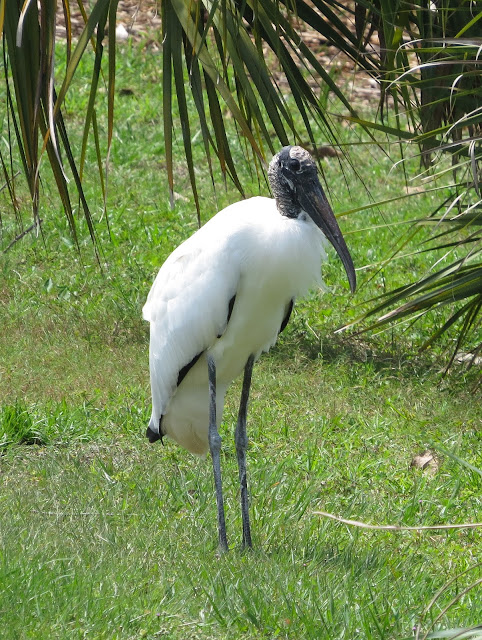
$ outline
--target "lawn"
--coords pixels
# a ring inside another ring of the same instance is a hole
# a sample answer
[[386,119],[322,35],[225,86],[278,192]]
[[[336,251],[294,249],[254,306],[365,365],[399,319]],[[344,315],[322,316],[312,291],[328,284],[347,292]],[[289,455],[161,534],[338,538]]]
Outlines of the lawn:
[[[358,315],[371,297],[431,268],[428,256],[409,255],[380,270],[375,265],[389,256],[407,222],[432,209],[438,196],[429,192],[339,219],[358,270],[359,291],[351,297],[343,270],[333,251],[323,273],[330,292],[316,292],[298,304],[291,322],[275,348],[256,364],[248,422],[249,442],[248,467],[254,551],[241,552],[241,521],[233,431],[240,389],[239,380],[229,392],[224,416],[222,461],[230,552],[220,556],[217,547],[216,509],[210,460],[197,459],[171,443],[152,445],[143,437],[150,412],[147,329],[140,312],[156,271],[173,248],[196,229],[196,216],[180,146],[176,170],[176,208],[170,211],[163,157],[159,54],[127,46],[119,60],[116,126],[109,173],[107,216],[103,212],[93,153],[89,156],[85,182],[99,238],[100,267],[81,217],[78,222],[81,251],[76,250],[47,170],[42,183],[42,235],[28,234],[3,253],[19,230],[3,191],[0,254],[0,637],[8,639],[93,638],[97,639],[174,638],[400,639],[413,637],[418,624],[423,632],[482,624],[482,593],[479,560],[482,537],[480,529],[392,532],[363,530],[317,516],[319,510],[372,524],[418,526],[482,521],[482,472],[480,398],[475,385],[477,374],[458,365],[442,380],[449,339],[421,356],[416,352],[426,335],[442,321],[439,313],[384,334],[334,334],[335,330]],[[368,144],[349,147],[354,169],[335,158],[325,161],[324,171],[330,199],[337,214],[406,193],[402,170],[391,170],[393,162]],[[240,196],[220,179],[214,193],[198,146],[194,146],[204,220]],[[67,114],[80,154],[81,108],[86,105],[89,64],[84,62],[68,102]],[[267,193],[267,187],[240,162],[239,171],[248,194]],[[424,470],[411,465],[415,455],[432,450],[434,461]],[[26,227],[29,223],[28,199],[19,181],[17,188]],[[339,134],[347,144],[358,141],[357,131],[339,126]],[[98,123],[106,127],[101,100]]]

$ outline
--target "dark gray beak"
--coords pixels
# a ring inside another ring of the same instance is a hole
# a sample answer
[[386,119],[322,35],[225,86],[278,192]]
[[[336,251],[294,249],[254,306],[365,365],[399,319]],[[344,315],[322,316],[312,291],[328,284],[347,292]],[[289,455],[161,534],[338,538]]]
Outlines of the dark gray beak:
[[321,230],[334,247],[344,266],[347,274],[351,292],[354,293],[356,288],[356,275],[352,259],[332,209],[317,179],[298,191],[297,198],[299,203],[303,210],[307,212],[315,223]]

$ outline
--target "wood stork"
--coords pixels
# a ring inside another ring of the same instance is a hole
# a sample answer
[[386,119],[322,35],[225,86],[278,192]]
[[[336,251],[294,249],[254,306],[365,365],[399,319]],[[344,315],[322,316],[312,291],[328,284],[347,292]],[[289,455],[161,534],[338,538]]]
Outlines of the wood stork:
[[150,373],[152,396],[152,413],[146,435],[152,443],[166,435],[194,454],[205,455],[209,449],[212,457],[218,513],[219,545],[225,551],[227,547],[220,464],[221,439],[218,430],[222,417],[225,394],[230,383],[245,370],[235,437],[239,473],[243,530],[243,546],[252,547],[249,519],[246,473],[246,415],[253,365],[263,351],[268,351],[288,322],[296,298],[305,295],[311,287],[321,283],[321,263],[327,258],[324,249],[327,239],[333,245],[344,265],[352,293],[356,285],[355,271],[351,257],[337,222],[318,179],[316,165],[309,153],[299,146],[287,146],[275,155],[269,166],[268,177],[274,198],[255,197],[232,204],[218,213],[171,254],[160,269],[143,308],[143,316],[150,324]]

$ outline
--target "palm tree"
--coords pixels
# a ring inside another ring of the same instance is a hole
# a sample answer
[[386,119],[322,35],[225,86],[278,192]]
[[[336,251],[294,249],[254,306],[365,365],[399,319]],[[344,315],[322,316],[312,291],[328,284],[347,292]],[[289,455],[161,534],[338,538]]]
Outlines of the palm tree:
[[[377,131],[418,148],[422,164],[439,181],[451,171],[455,176],[449,197],[422,223],[433,225],[432,247],[458,248],[458,258],[430,275],[386,294],[362,319],[375,316],[379,325],[446,305],[451,310],[443,326],[427,339],[425,347],[449,329],[458,326],[457,350],[467,340],[475,358],[482,345],[476,338],[482,302],[481,229],[482,89],[480,75],[482,40],[479,36],[482,13],[474,3],[451,0],[386,1],[364,0],[348,3],[335,0],[165,0],[161,0],[163,81],[162,87],[167,177],[172,196],[174,188],[172,120],[173,103],[179,111],[185,155],[196,207],[200,212],[191,143],[193,121],[200,129],[208,168],[213,177],[213,162],[216,157],[223,173],[243,193],[222,111],[228,108],[236,124],[240,149],[260,168],[280,144],[309,141],[315,147],[320,129],[324,137],[336,145],[336,134],[325,114],[323,96],[332,91],[344,106],[350,119],[374,138]],[[84,157],[91,130],[98,150],[95,99],[100,73],[105,31],[109,26],[108,123],[108,148],[112,137],[114,112],[116,0],[95,0],[89,13],[81,3],[85,26],[74,47],[70,27],[70,0],[61,2],[67,31],[67,66],[58,90],[54,85],[56,1],[1,2],[0,22],[4,36],[4,71],[10,141],[16,140],[30,192],[35,219],[38,215],[40,158],[46,153],[74,238],[76,231],[66,171],[68,167],[94,242],[95,230],[82,187]],[[303,31],[308,28],[345,55],[380,84],[380,110],[372,121],[362,119],[303,39]],[[81,157],[74,159],[61,109],[77,66],[91,42],[95,62],[85,123]],[[5,180],[15,207],[15,182],[10,159],[0,156]],[[393,127],[385,117],[388,96],[396,119]],[[195,106],[194,116],[187,107],[189,93]],[[289,87],[289,104],[279,79]],[[451,157],[451,167],[443,160]]]

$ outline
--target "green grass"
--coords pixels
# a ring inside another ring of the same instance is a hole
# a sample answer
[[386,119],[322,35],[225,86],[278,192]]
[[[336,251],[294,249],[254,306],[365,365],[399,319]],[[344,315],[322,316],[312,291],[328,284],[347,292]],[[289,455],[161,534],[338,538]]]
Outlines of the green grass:
[[[248,462],[254,552],[240,552],[241,530],[236,460],[232,435],[240,389],[238,380],[228,394],[223,431],[223,468],[230,553],[220,557],[217,550],[216,512],[210,460],[199,460],[171,443],[152,447],[143,436],[149,414],[148,331],[139,314],[156,270],[171,250],[197,227],[187,176],[179,159],[176,190],[185,196],[171,213],[163,170],[158,56],[132,50],[119,57],[118,89],[131,88],[134,95],[117,98],[118,117],[109,178],[109,235],[91,155],[86,184],[102,249],[101,272],[80,219],[81,258],[74,247],[48,175],[43,179],[43,237],[27,235],[0,258],[0,638],[96,638],[282,638],[371,639],[408,638],[435,594],[454,577],[468,569],[430,608],[421,625],[425,631],[452,599],[480,577],[481,530],[388,533],[359,530],[315,516],[317,509],[375,524],[428,525],[482,521],[481,475],[439,451],[434,470],[421,471],[410,466],[415,454],[439,447],[482,469],[480,399],[474,391],[475,374],[458,368],[440,383],[448,341],[422,357],[415,354],[424,333],[441,321],[437,314],[405,330],[362,337],[333,335],[333,330],[357,314],[367,298],[430,266],[426,256],[406,258],[377,274],[373,267],[360,271],[360,292],[350,298],[340,263],[333,258],[323,273],[333,292],[298,303],[293,319],[276,347],[256,365],[249,416],[250,447]],[[359,231],[386,221],[412,219],[435,204],[434,194],[423,194],[381,211],[373,210],[341,219],[357,266],[372,264],[388,256],[399,234],[390,228]],[[389,172],[391,163],[365,146],[353,150],[354,163],[376,200],[403,193],[401,173]],[[335,160],[324,167],[335,211],[347,210],[368,202],[367,190],[349,174],[348,187]],[[437,629],[481,624],[482,591],[479,585],[454,603],[436,624]],[[195,147],[204,219],[238,196],[230,186],[213,194],[199,147]],[[81,65],[78,88],[69,99],[69,118],[75,134],[85,94],[88,64]],[[0,248],[5,248],[18,231],[5,200]],[[259,193],[256,178],[240,166],[248,193]],[[19,182],[17,189],[28,221],[27,200]],[[354,131],[341,132],[347,142],[355,140]]]

